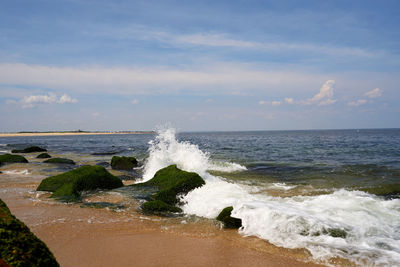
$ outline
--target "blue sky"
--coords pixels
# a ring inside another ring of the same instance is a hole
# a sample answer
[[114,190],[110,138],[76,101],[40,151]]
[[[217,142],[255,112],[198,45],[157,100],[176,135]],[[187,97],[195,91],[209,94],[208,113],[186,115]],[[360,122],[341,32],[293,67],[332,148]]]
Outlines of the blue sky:
[[400,127],[399,83],[400,79],[400,3],[396,1],[148,1],[130,1],[52,0],[22,1],[0,1],[0,132],[31,130],[150,130],[168,122],[183,131],[361,128]]

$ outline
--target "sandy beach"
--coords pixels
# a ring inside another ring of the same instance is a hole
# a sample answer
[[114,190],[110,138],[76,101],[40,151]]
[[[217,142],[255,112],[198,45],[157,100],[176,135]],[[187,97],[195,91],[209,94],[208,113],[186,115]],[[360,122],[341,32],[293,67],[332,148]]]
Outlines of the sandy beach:
[[34,192],[37,183],[3,183],[0,192],[0,198],[5,201],[14,215],[21,220],[41,239],[46,243],[62,266],[207,266],[321,266],[309,262],[309,255],[303,250],[289,250],[276,247],[256,238],[240,236],[235,230],[224,230],[217,227],[208,221],[192,223],[181,219],[169,219],[153,216],[145,216],[136,212],[124,213],[103,209],[83,208],[78,204],[65,204],[47,199],[47,195],[39,195]]

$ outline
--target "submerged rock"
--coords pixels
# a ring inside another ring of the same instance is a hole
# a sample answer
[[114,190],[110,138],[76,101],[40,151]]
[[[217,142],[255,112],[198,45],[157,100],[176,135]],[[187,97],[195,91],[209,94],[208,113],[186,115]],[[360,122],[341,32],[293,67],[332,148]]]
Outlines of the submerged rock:
[[145,212],[152,212],[153,210],[158,212],[162,211],[169,212],[177,212],[182,210],[173,209],[170,207],[176,208],[175,205],[179,203],[178,195],[186,194],[190,191],[205,184],[205,181],[196,173],[192,172],[188,172],[178,169],[176,165],[171,165],[158,171],[151,180],[144,183],[132,185],[135,187],[152,187],[157,189],[156,193],[151,196],[152,201],[147,202],[141,206]]
[[43,153],[39,154],[36,158],[51,158],[51,156],[47,153]]
[[32,146],[25,148],[21,150],[17,149],[12,150],[11,152],[14,153],[25,153],[42,152],[46,152],[47,150],[38,146]]
[[181,212],[183,211],[179,208],[168,204],[162,201],[158,200],[153,200],[151,201],[145,202],[141,207],[143,212],[145,213],[152,214],[162,214],[167,212],[171,212],[175,213],[177,212]]
[[136,167],[138,163],[135,157],[127,157],[123,156],[121,157],[117,156],[113,156],[111,161],[111,165],[112,169],[121,170],[131,170],[135,167]]
[[59,266],[54,256],[45,244],[33,234],[25,224],[12,215],[6,204],[0,199],[0,258],[6,263],[11,266]]
[[232,205],[231,207],[227,207],[222,210],[216,219],[222,222],[223,222],[225,228],[231,228],[235,229],[236,228],[240,228],[242,225],[242,220],[238,218],[231,217],[231,213],[233,209]]
[[82,191],[87,191],[99,189],[112,189],[124,186],[123,185],[122,181],[108,172],[104,167],[98,166],[82,166],[82,167],[54,176],[43,179],[36,191],[48,191],[53,192],[52,197],[68,200],[79,200]]
[[28,163],[28,160],[24,157],[19,155],[5,154],[4,155],[0,155],[0,166],[3,163]]
[[42,162],[47,163],[64,164],[68,164],[75,165],[75,162],[73,160],[64,158],[53,158],[49,159]]

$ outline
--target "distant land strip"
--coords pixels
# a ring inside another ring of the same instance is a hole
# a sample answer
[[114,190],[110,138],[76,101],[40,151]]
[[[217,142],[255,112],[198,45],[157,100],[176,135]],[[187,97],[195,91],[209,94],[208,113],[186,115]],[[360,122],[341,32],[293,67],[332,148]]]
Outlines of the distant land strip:
[[48,131],[44,132],[36,131],[24,131],[18,132],[0,133],[0,137],[7,137],[28,136],[52,136],[73,135],[101,135],[122,134],[152,134],[155,132],[153,131],[86,131],[79,130],[75,131]]

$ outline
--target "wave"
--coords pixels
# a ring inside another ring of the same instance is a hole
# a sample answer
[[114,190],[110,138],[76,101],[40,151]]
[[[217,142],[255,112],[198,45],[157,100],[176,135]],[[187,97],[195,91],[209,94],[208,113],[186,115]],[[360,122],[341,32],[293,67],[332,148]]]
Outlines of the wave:
[[237,163],[223,162],[218,162],[210,160],[210,156],[209,153],[201,151],[198,146],[187,142],[180,142],[176,140],[176,132],[174,128],[158,129],[156,139],[149,141],[149,156],[146,161],[145,164],[143,176],[143,181],[146,181],[152,178],[157,171],[172,164],[176,164],[180,168],[189,171],[196,172],[202,176],[206,175],[208,170],[227,172],[246,170],[246,168]]
[[[361,266],[390,266],[397,265],[400,261],[400,199],[386,199],[364,192],[341,189],[329,194],[310,196],[274,197],[267,194],[256,187],[230,182],[221,177],[210,174],[208,170],[219,168],[227,172],[245,170],[244,166],[229,162],[213,162],[208,153],[200,150],[198,146],[187,142],[180,142],[176,140],[174,129],[165,129],[160,131],[154,140],[150,142],[149,155],[144,168],[144,181],[151,179],[156,171],[171,164],[177,164],[179,168],[189,171],[197,172],[206,181],[205,185],[190,192],[181,199],[185,204],[181,207],[185,213],[214,219],[222,209],[228,206],[233,206],[232,216],[242,219],[242,226],[239,231],[243,235],[255,236],[267,240],[274,245],[289,248],[304,248],[311,252],[314,259],[328,264],[329,259],[336,257],[347,259]],[[286,184],[277,184],[273,185],[286,188]]]

